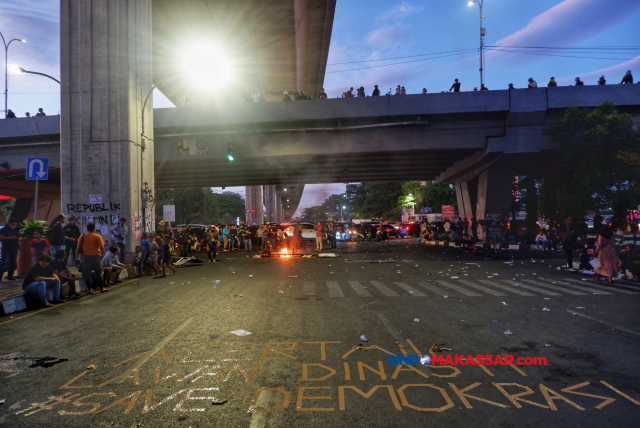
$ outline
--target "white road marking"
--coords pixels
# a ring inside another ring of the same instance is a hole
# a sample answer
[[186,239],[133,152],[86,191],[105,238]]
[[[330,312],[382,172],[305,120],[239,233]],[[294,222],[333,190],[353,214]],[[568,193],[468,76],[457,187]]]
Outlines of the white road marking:
[[[532,285],[527,285],[521,282],[518,287],[521,288],[532,290],[545,295],[554,296],[561,296],[561,294],[557,293],[537,287],[531,286]],[[503,280],[501,281],[504,283],[509,284],[513,287],[515,281]]]
[[371,293],[364,289],[364,287],[357,281],[348,281],[349,284],[359,297],[372,297]]
[[587,319],[606,325],[613,328],[617,330],[623,331],[640,337],[640,333],[623,328],[605,321],[594,318],[584,314],[572,311],[567,309],[567,313],[568,312],[574,315],[580,316]]
[[448,296],[450,293],[444,290],[432,285],[428,284],[424,282],[418,282],[418,285],[431,291],[441,295],[442,296]]
[[375,287],[383,294],[386,296],[391,297],[399,297],[399,294],[387,287],[382,283],[378,281],[370,281],[371,284]]
[[534,294],[527,292],[519,290],[518,291],[518,287],[510,287],[490,281],[486,280],[479,280],[479,282],[498,288],[499,288],[512,293],[524,296],[535,296]]
[[527,279],[526,281],[530,283],[536,284],[536,285],[548,288],[565,293],[573,295],[586,295],[586,293],[584,293],[576,291],[562,287],[545,283],[535,280]]
[[326,283],[331,297],[344,297],[343,291],[341,289],[337,282],[333,281],[327,281]]
[[492,295],[497,296],[507,296],[507,295],[503,293],[481,285],[479,285],[467,280],[461,280],[457,282],[459,282],[464,284],[468,286],[485,292]]
[[468,296],[481,296],[481,295],[472,291],[470,291],[462,287],[440,280],[436,280],[436,282],[448,288],[450,288]]
[[425,294],[418,290],[403,282],[396,282],[393,284],[395,284],[400,287],[409,292],[414,296],[421,297],[426,297],[426,294]]

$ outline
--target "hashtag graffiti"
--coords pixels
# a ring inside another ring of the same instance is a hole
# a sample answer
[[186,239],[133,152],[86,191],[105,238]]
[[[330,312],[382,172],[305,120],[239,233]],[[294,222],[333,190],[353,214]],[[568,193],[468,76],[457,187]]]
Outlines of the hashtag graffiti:
[[23,414],[27,417],[44,410],[52,410],[57,405],[69,402],[73,400],[82,394],[73,394],[69,392],[59,396],[52,396],[48,397],[48,400],[41,403],[32,403],[30,407],[26,408],[15,413],[17,415]]

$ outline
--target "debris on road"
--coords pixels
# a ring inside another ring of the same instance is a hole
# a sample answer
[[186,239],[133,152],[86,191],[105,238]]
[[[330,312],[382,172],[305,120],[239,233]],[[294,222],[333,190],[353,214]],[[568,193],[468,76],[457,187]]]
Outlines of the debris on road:
[[211,338],[215,338],[215,335],[213,334],[211,334]]
[[3,399],[0,399],[0,405],[3,405],[5,403],[6,399],[5,398],[1,398]]
[[552,345],[550,344],[545,344],[545,347],[549,347]]
[[414,322],[419,322],[419,318],[414,318]]
[[501,322],[497,320],[492,320],[492,322],[497,323]]
[[504,305],[507,305],[507,303],[505,302],[500,302]]
[[97,369],[97,365],[90,365],[86,367],[88,368],[86,369],[94,370],[92,369]]
[[360,338],[360,340],[364,342],[368,342],[368,340],[365,335],[361,335]]
[[443,298],[445,298],[445,299],[449,297],[448,295],[444,295]]
[[290,275],[287,277],[292,278],[297,278],[297,276],[294,276]]
[[248,331],[240,329],[239,330],[231,331],[230,333],[235,335],[238,336],[244,336],[251,335],[252,333]]
[[585,310],[585,307],[577,307],[577,309],[580,309]]
[[546,308],[541,309],[544,311],[550,311],[550,309],[545,307]]
[[503,333],[506,335],[514,335],[514,333],[513,333],[509,330],[507,330]]
[[213,399],[211,403],[213,405],[222,405],[228,402],[228,400],[224,399]]

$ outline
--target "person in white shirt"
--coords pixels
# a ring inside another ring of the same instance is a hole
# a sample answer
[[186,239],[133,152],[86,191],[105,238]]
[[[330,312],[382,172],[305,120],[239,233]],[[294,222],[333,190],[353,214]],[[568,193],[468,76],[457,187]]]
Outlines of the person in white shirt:
[[533,78],[529,78],[528,81],[528,88],[536,88],[538,87],[537,83]]
[[[120,273],[127,267],[119,261],[117,254],[119,249],[115,246],[111,246],[108,253],[104,257],[102,260],[102,265],[103,269],[109,269],[109,277],[111,273],[116,273],[113,284],[123,282],[119,279]],[[110,279],[107,277],[107,281]]]
[[536,249],[539,250],[541,245],[543,251],[545,250],[547,237],[543,230],[540,230],[535,239],[536,241]]

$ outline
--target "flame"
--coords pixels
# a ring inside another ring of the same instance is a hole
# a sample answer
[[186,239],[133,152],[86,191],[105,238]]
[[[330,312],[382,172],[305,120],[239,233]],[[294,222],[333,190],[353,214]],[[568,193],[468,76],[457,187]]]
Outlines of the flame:
[[290,258],[293,256],[289,254],[288,253],[288,249],[286,247],[281,250],[281,258]]

